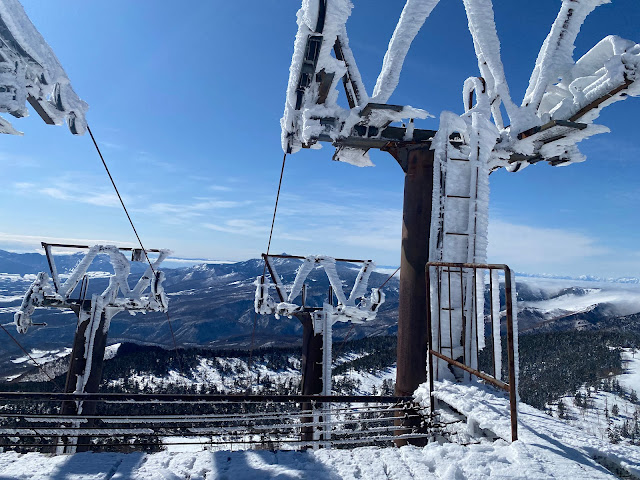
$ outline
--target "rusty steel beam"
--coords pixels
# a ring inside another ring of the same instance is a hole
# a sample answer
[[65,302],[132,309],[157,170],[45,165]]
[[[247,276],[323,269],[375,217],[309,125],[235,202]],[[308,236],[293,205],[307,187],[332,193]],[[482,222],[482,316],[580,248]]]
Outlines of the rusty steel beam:
[[598,107],[599,105],[608,100],[623,90],[628,88],[634,81],[625,78],[625,82],[612,90],[606,94],[587,105],[580,110],[569,118],[569,121],[575,121],[577,120],[593,109]]
[[[313,321],[310,313],[305,312],[296,315],[303,327],[303,339],[301,367],[302,371],[301,394],[304,396],[312,396],[316,398],[322,393],[323,387],[323,334],[315,334],[313,327]],[[315,428],[311,425],[301,427],[301,441],[312,441]],[[307,400],[301,403],[301,410],[312,410],[312,400]],[[301,424],[311,424],[314,420],[313,416],[301,417]]]
[[[427,299],[424,271],[428,260],[432,202],[434,157],[434,153],[430,148],[430,142],[396,145],[387,150],[403,168],[405,172],[401,256],[398,321],[397,366],[395,394],[401,396],[412,395],[419,385],[427,381],[427,348],[428,334],[426,313]],[[403,427],[420,428],[419,419],[399,419],[397,425]],[[407,444],[424,445],[424,439],[400,439],[395,442],[398,447]]]
[[[107,332],[105,328],[106,314],[102,312],[97,328],[93,329],[91,323],[94,318],[90,315],[84,320],[78,322],[66,380],[65,393],[75,393],[81,384],[82,393],[97,393],[100,385],[107,339]],[[80,407],[83,414],[92,415],[96,413],[97,401],[85,401],[79,402],[66,400],[62,403],[61,415],[78,415]],[[68,445],[69,450],[64,453],[74,453],[70,448],[74,448],[79,452],[89,450],[85,445],[73,445],[77,443],[81,444],[89,443],[90,437],[78,436],[75,442],[67,438],[62,441]],[[86,367],[90,368],[88,377],[83,386],[81,379],[86,373]],[[87,427],[93,427],[95,420],[89,419],[86,424]],[[92,342],[88,341],[87,335],[91,335],[92,329],[94,332]],[[84,350],[87,345],[91,346],[90,351]],[[76,313],[80,316],[80,308]]]

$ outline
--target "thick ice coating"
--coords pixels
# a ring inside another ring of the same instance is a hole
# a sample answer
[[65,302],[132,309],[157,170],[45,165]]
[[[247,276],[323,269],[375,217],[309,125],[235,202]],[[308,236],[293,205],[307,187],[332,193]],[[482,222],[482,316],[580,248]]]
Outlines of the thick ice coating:
[[[66,122],[72,134],[83,134],[86,129],[86,113],[89,106],[75,92],[67,75],[53,51],[29,19],[18,0],[3,0],[0,4],[0,83],[4,88],[0,95],[0,112],[5,112],[17,117],[24,117],[28,115],[26,104],[27,100],[45,122],[60,125]],[[19,134],[6,119],[0,119],[0,133]]]

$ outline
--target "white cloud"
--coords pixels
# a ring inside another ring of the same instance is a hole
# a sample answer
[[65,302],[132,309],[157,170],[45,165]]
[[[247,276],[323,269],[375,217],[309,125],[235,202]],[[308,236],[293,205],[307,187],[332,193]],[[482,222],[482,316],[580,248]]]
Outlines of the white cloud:
[[600,264],[603,256],[613,253],[610,249],[599,244],[598,240],[583,233],[560,229],[550,228],[543,228],[514,224],[499,220],[491,220],[489,226],[489,242],[488,253],[490,261],[508,264],[517,270],[535,273],[590,273],[590,269],[595,263]]
[[79,238],[58,237],[44,236],[37,236],[0,232],[0,245],[6,249],[31,250],[39,250],[41,247],[41,242],[62,244],[89,245],[103,244],[116,245],[122,247],[135,247],[136,244],[129,242],[125,242],[114,240]]
[[232,188],[227,186],[221,185],[210,185],[206,187],[212,191],[228,192],[233,190]]
[[201,198],[196,198],[193,203],[182,204],[166,203],[156,203],[152,204],[147,208],[142,210],[148,213],[156,214],[158,215],[169,216],[171,221],[180,220],[203,216],[205,213],[209,213],[216,210],[222,210],[231,209],[247,205],[249,201],[235,201]]
[[[220,224],[206,223],[201,226],[211,230],[238,235],[254,237],[261,237],[268,238],[269,230],[267,226],[255,223],[254,221],[245,219],[233,219],[224,221]],[[294,235],[282,232],[278,234],[278,238],[285,240],[296,241],[310,241],[310,239],[304,236]]]
[[108,190],[94,187],[86,183],[80,182],[55,181],[46,186],[28,182],[19,182],[13,184],[15,190],[20,194],[37,195],[41,195],[60,200],[78,203],[82,203],[107,207],[120,207],[120,203],[116,194]]

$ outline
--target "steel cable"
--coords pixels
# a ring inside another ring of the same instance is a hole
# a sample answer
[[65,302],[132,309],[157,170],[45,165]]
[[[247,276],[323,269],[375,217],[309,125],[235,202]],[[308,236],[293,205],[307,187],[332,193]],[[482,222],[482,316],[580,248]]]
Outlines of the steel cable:
[[[121,195],[118,189],[100,149],[90,128],[87,124],[87,130],[109,178],[129,222],[154,276],[154,277],[158,276],[156,272],[145,248],[144,247],[140,237]],[[172,338],[177,359],[180,371],[184,374],[182,363],[178,350],[177,344],[171,320],[168,311],[165,311],[166,316]]]

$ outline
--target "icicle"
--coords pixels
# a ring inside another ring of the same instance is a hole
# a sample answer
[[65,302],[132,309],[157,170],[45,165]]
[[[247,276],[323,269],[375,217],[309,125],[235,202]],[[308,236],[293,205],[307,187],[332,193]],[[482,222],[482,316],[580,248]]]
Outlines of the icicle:
[[514,370],[516,383],[515,388],[517,401],[520,402],[519,387],[519,352],[518,325],[517,312],[518,314],[517,301],[516,279],[514,272],[512,272],[511,279],[512,305],[513,336],[514,344]]
[[500,330],[500,293],[499,274],[498,270],[491,270],[491,284],[492,288],[491,293],[491,311],[492,321],[494,354],[495,374],[495,379],[502,380],[502,348]]

